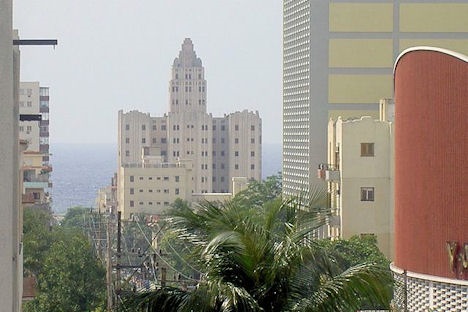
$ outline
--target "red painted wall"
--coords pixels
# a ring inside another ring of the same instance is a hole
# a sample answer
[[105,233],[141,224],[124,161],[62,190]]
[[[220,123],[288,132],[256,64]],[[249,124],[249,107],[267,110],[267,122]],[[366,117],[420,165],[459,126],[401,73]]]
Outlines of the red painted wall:
[[[418,50],[408,52],[400,58],[395,70],[395,255],[395,266],[414,272],[452,278],[457,277],[451,269],[445,241],[458,241],[462,247],[468,240],[468,62],[445,53],[434,51]],[[468,279],[468,270],[464,270],[457,278]]]

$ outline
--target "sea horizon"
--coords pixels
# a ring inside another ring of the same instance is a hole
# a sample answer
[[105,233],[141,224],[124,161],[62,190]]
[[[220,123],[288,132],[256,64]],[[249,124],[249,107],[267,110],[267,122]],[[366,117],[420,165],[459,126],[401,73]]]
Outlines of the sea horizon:
[[[68,208],[77,206],[88,207],[95,207],[95,202],[97,195],[99,189],[104,187],[110,185],[112,176],[117,169],[117,143],[52,143],[50,147],[51,152],[50,163],[53,169],[51,176],[51,180],[53,184],[51,191],[52,199],[52,208],[53,212],[58,214],[65,213]],[[262,145],[262,180],[269,176],[274,175],[281,171],[281,144],[267,143]]]

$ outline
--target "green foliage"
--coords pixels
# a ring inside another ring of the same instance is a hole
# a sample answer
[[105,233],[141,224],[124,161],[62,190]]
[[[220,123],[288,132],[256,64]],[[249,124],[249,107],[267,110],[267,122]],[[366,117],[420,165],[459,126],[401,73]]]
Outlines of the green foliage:
[[235,201],[221,205],[206,203],[194,210],[188,209],[178,210],[169,221],[177,236],[192,246],[194,265],[201,268],[204,273],[202,280],[196,289],[189,291],[166,287],[151,293],[140,295],[131,300],[132,308],[137,311],[193,311],[195,306],[197,311],[258,311],[269,312],[292,311],[354,311],[368,304],[374,307],[387,307],[390,299],[386,286],[389,282],[389,276],[377,265],[369,263],[343,268],[324,245],[311,238],[312,233],[327,222],[330,212],[328,208],[323,208],[326,201],[325,193],[319,192],[309,195],[310,201],[307,205],[302,205],[302,199],[283,200],[279,198],[259,207],[239,205]]
[[101,304],[103,300],[105,285],[105,270],[101,264],[94,256],[90,245],[86,237],[78,231],[59,231],[61,238],[53,243],[44,261],[44,267],[42,273],[38,276],[39,284],[39,294],[33,302],[35,307],[32,311],[91,311]]
[[82,229],[87,226],[87,219],[90,214],[92,209],[79,206],[75,207],[72,207],[68,209],[63,220],[61,221],[61,225],[66,228],[78,228]]
[[282,177],[280,172],[278,175],[269,176],[263,181],[250,181],[248,186],[246,190],[240,192],[233,198],[232,203],[237,206],[242,206],[251,208],[254,207],[262,207],[266,203],[275,199],[281,196],[282,188]]
[[55,225],[51,213],[34,209],[26,209],[24,213],[24,239],[25,271],[36,276],[38,283],[37,288],[38,294],[34,300],[25,304],[23,308],[24,312],[49,311],[91,311],[103,305],[105,298],[105,270],[102,265],[94,255],[93,249],[81,228],[83,224],[77,221],[82,219],[87,210],[78,207],[68,212],[62,225]]
[[54,222],[51,213],[47,210],[31,208],[25,208],[23,215],[23,238],[24,264],[23,262],[25,275],[32,275],[37,276],[41,271],[45,256],[50,248],[51,241],[53,240],[52,225]]
[[323,240],[322,242],[329,252],[334,254],[343,267],[348,267],[366,262],[374,263],[384,268],[389,268],[390,262],[380,251],[377,246],[377,241],[375,236],[354,236],[347,240],[343,239],[335,240]]

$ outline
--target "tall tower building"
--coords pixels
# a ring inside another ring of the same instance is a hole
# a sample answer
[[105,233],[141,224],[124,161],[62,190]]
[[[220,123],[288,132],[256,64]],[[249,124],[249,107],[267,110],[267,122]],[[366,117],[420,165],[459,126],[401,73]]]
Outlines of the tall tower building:
[[[152,117],[147,113],[132,111],[126,113],[119,111],[118,139],[119,193],[119,210],[124,211],[131,211],[124,216],[140,211],[146,213],[159,211],[170,204],[176,198],[191,200],[192,194],[209,193],[232,193],[232,182],[235,177],[245,181],[261,179],[261,166],[262,123],[258,111],[254,112],[246,110],[226,114],[222,117],[214,117],[207,112],[207,85],[201,60],[197,57],[191,39],[185,39],[178,57],[174,60],[169,85],[169,111],[161,117]],[[170,181],[177,176],[177,184],[162,189],[163,199],[157,197],[160,189],[153,185],[154,181],[158,181],[158,175]],[[186,170],[162,172],[168,168],[185,168]],[[136,181],[147,181],[147,186],[137,186]],[[157,162],[145,162],[151,158]],[[159,170],[150,173],[150,168]]]
[[194,192],[199,193],[204,193],[211,192],[212,186],[212,122],[212,116],[206,112],[206,81],[204,78],[204,69],[200,58],[198,58],[194,50],[192,41],[187,37],[183,43],[179,55],[174,61],[172,68],[172,78],[169,84],[170,104],[170,109],[168,115],[168,160],[173,163],[179,159],[193,159]]
[[326,159],[327,122],[329,118],[371,116],[378,119],[379,99],[393,97],[393,64],[399,53],[408,47],[426,45],[450,49],[464,54],[468,54],[468,24],[465,19],[468,14],[468,3],[459,1],[450,2],[431,0],[417,2],[408,0],[388,1],[334,0],[283,0],[283,189],[285,195],[291,195],[309,188],[317,179],[314,173],[317,165]]

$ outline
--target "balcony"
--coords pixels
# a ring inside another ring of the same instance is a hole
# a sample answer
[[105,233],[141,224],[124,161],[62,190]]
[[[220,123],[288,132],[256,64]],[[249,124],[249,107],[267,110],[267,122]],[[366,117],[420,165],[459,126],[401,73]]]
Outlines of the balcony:
[[317,171],[317,177],[323,180],[331,182],[336,182],[340,181],[340,172],[338,167],[332,164],[327,164],[321,163],[323,164],[319,164]]

